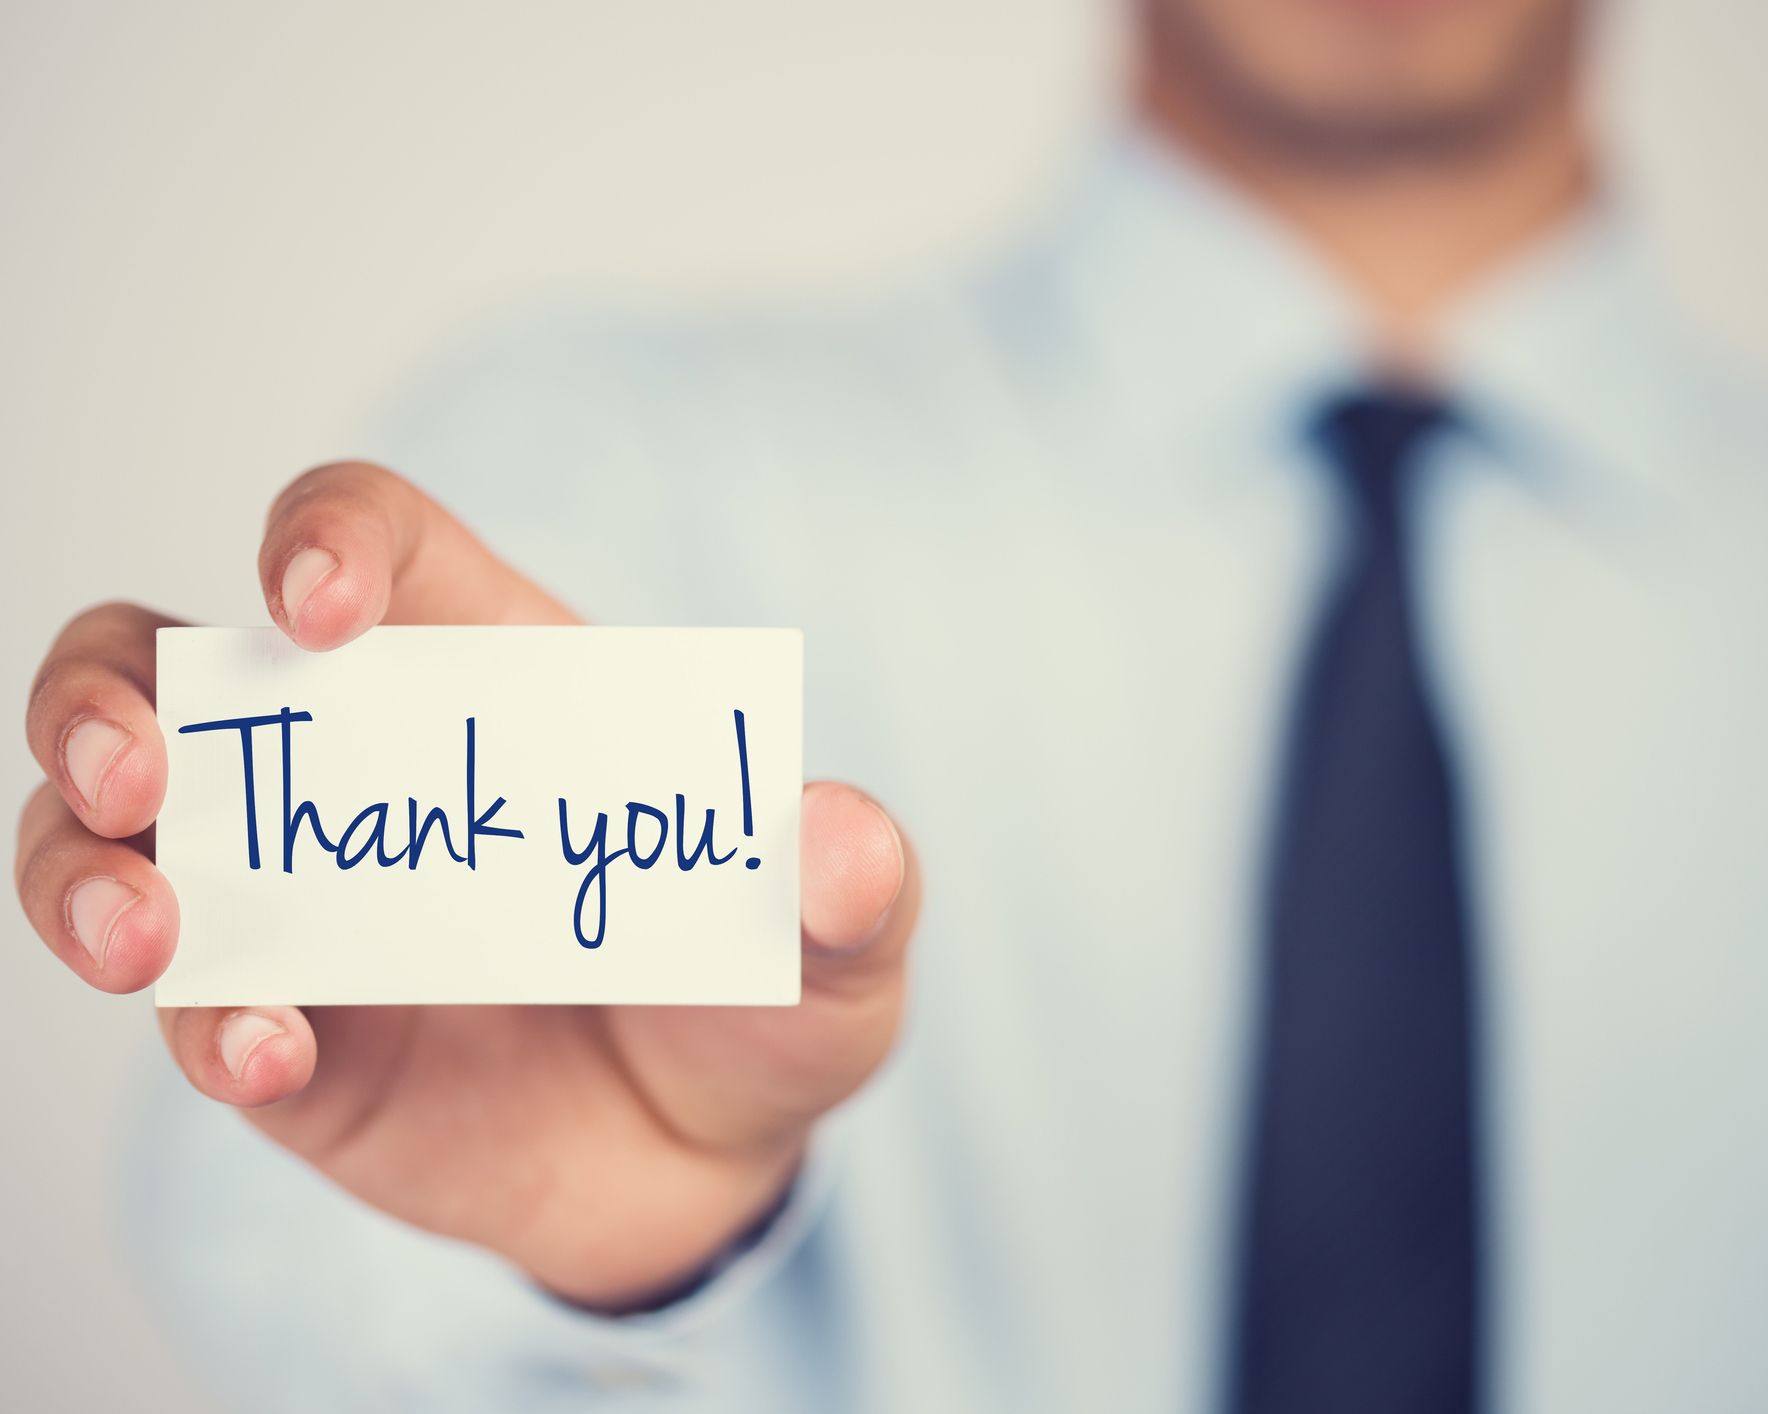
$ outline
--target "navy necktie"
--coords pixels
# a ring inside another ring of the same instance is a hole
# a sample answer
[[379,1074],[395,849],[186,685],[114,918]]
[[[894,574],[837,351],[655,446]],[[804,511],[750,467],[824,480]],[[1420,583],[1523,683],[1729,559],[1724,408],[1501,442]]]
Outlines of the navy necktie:
[[1352,394],[1325,407],[1313,431],[1353,514],[1348,561],[1320,618],[1299,685],[1272,864],[1265,935],[1262,1028],[1252,1109],[1231,1408],[1238,1414],[1470,1414],[1476,1407],[1480,1301],[1471,977],[1452,772],[1421,682],[1404,536],[1407,475],[1449,416],[1441,404],[1406,392]]

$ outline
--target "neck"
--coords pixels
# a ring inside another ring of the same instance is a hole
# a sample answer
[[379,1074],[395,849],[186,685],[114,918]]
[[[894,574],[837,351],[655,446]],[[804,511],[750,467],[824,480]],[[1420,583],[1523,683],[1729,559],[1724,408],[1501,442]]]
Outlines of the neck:
[[1476,142],[1442,150],[1341,158],[1274,140],[1210,99],[1208,84],[1187,71],[1184,53],[1151,38],[1140,82],[1141,107],[1160,131],[1268,208],[1310,241],[1360,294],[1376,319],[1382,342],[1396,358],[1407,362],[1424,343],[1436,315],[1467,286],[1565,220],[1588,199],[1593,183],[1589,149],[1570,73],[1510,122]]

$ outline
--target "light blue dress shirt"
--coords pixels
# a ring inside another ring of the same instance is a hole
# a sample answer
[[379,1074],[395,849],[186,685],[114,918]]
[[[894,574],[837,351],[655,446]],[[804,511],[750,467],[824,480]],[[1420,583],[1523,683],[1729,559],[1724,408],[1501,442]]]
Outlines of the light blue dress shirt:
[[[928,880],[908,1029],[885,1073],[825,1125],[789,1208],[761,1243],[697,1296],[656,1316],[604,1322],[556,1305],[492,1255],[406,1229],[345,1197],[222,1110],[172,1088],[155,1108],[139,1157],[131,1226],[159,1300],[213,1382],[247,1410],[1017,1411],[1205,1414],[1219,1403],[1262,855],[1296,657],[1340,547],[1339,509],[1299,430],[1320,397],[1369,376],[1369,328],[1341,287],[1279,228],[1141,137],[1110,141],[1054,216],[1000,259],[861,313],[679,320],[601,314],[532,325],[432,376],[372,450],[433,489],[517,565],[602,622],[802,625],[807,635],[807,771],[864,783],[918,841]],[[1509,1414],[1768,1409],[1768,423],[1758,402],[1695,354],[1659,308],[1613,216],[1594,214],[1501,274],[1444,326],[1438,371],[1476,430],[1442,443],[1413,503],[1430,682],[1467,781],[1483,995],[1497,1408]]]

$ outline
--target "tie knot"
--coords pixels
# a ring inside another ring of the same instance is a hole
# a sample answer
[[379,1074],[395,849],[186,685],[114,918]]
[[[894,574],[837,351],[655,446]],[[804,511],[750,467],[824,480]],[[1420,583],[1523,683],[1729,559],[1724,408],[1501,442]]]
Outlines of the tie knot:
[[1417,449],[1451,422],[1452,412],[1442,399],[1414,389],[1362,390],[1333,398],[1320,409],[1311,431],[1349,491],[1355,495],[1364,512],[1383,522],[1391,518],[1398,478],[1414,462]]

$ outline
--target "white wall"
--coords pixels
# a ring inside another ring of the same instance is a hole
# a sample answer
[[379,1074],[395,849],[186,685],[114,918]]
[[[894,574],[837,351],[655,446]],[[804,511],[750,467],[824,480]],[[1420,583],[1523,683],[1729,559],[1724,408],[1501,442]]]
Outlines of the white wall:
[[[0,597],[0,698],[21,708],[33,666],[59,623],[85,603],[126,595],[205,621],[263,622],[253,567],[259,520],[274,488],[306,464],[349,451],[350,430],[405,369],[504,310],[603,288],[703,299],[763,291],[841,291],[892,280],[983,243],[1036,200],[1095,114],[1110,47],[1098,0],[508,0],[496,6],[439,0],[309,0],[301,6],[6,0],[0,8]],[[156,1063],[149,1001],[84,993],[6,905],[0,927],[0,1406],[34,1411],[205,1408],[119,1280],[101,1231],[119,1113],[142,1066]],[[1604,94],[1625,174],[1687,300],[1716,331],[1768,367],[1768,183],[1768,91],[1753,70],[1768,46],[1768,7],[1751,0],[1633,0],[1614,15]],[[17,802],[38,778],[12,717],[0,735],[0,801]]]

